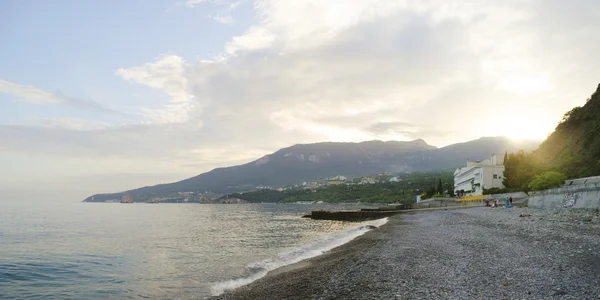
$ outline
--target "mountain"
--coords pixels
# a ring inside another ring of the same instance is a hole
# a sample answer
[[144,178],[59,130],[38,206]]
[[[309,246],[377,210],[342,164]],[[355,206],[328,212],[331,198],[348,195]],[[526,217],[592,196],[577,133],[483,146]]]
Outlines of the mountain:
[[545,169],[555,170],[563,173],[569,178],[577,178],[600,175],[600,84],[597,89],[582,107],[576,107],[565,114],[562,120],[551,135],[542,143],[538,149],[533,152],[534,159]]
[[303,182],[323,179],[341,175],[351,178],[387,172],[393,173],[444,170],[453,169],[463,165],[468,159],[479,160],[489,157],[494,153],[501,153],[515,151],[519,149],[530,150],[538,145],[534,142],[515,143],[504,137],[487,137],[472,141],[439,148],[429,145],[421,139],[406,142],[394,141],[385,142],[376,140],[357,143],[339,143],[329,142],[310,144],[300,144],[285,148],[249,163],[237,166],[216,169],[185,180],[173,183],[140,188],[115,194],[101,194],[88,197],[83,201],[90,202],[103,201],[120,197],[126,194],[130,195],[137,201],[146,201],[154,196],[160,196],[183,192],[210,191],[216,193],[230,193],[252,189],[257,186],[281,186],[299,184]]

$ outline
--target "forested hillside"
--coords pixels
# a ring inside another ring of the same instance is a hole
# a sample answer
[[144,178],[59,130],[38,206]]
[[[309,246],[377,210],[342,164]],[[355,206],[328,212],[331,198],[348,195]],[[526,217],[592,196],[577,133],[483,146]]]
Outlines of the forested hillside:
[[344,184],[334,185],[313,189],[293,189],[285,191],[280,191],[268,189],[241,193],[235,193],[225,197],[241,199],[251,203],[270,202],[322,201],[327,202],[351,202],[390,203],[413,203],[417,193],[426,195],[425,198],[430,197],[437,193],[442,195],[445,191],[453,195],[453,172],[433,172],[431,173],[416,173],[400,174],[395,176],[398,180],[394,182],[389,181],[389,176],[371,184],[359,184],[356,182],[348,182]]
[[[512,189],[527,189],[532,188],[531,184],[535,179],[542,180],[552,177],[557,177],[561,174],[568,178],[577,178],[600,175],[600,84],[597,89],[582,107],[576,107],[566,113],[552,134],[537,149],[532,152],[521,151],[508,155],[505,164],[505,186]],[[542,184],[539,188],[551,187]],[[542,177],[543,173],[550,173]]]

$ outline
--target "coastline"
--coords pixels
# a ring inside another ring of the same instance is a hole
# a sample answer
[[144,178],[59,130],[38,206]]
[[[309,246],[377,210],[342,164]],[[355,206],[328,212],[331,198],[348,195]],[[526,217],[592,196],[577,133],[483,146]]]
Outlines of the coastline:
[[[390,217],[387,223],[319,256],[271,271],[265,277],[210,299],[345,299],[480,298],[554,298],[567,297],[598,299],[600,295],[600,254],[596,251],[600,246],[600,215],[586,215],[582,217],[576,212],[560,212],[525,209],[505,209],[474,208],[454,211],[432,211]],[[532,214],[532,217],[519,217],[520,213]]]
[[327,254],[344,245],[378,228],[383,226],[388,222],[389,218],[383,218],[375,220],[368,220],[361,222],[354,223],[354,227],[344,230],[326,235],[304,244],[291,248],[279,253],[277,257],[253,263],[254,273],[248,276],[221,281],[212,284],[210,292],[214,295],[220,295],[225,292],[233,290],[252,283],[263,278],[286,273],[289,271],[311,265],[311,260]]
[[249,284],[225,292],[218,296],[211,297],[210,299],[307,299],[307,295],[313,293],[312,289],[323,285],[319,282],[325,280],[329,272],[334,269],[351,265],[353,260],[357,259],[363,254],[362,251],[372,248],[378,241],[383,240],[386,233],[393,218],[388,218],[388,222],[373,230],[367,232],[342,245],[332,249],[318,256],[304,260],[270,271],[263,277]]

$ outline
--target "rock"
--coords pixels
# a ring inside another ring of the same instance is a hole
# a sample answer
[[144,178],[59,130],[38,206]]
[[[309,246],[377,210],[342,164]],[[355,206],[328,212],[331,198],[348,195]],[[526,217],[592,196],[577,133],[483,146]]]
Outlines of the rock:
[[569,294],[566,292],[561,290],[557,290],[553,295],[556,296],[560,296]]

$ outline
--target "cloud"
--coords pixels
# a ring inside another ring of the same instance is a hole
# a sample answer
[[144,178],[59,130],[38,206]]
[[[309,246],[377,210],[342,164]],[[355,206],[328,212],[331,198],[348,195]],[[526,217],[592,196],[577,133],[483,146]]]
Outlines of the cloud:
[[409,129],[419,127],[411,123],[401,122],[377,122],[372,124],[365,128],[366,131],[371,132],[377,134],[384,134],[398,132],[398,131],[403,132]]
[[125,115],[124,114],[106,107],[96,102],[69,97],[59,92],[51,93],[35,87],[26,85],[22,85],[12,82],[0,79],[0,93],[3,93],[14,96],[17,101],[35,104],[58,104],[60,103],[70,105],[74,107],[105,113],[121,115]]
[[186,62],[180,57],[173,55],[167,55],[159,58],[157,61],[140,66],[128,68],[119,68],[116,72],[117,75],[130,82],[148,86],[154,89],[161,90],[171,98],[169,104],[165,105],[163,109],[158,110],[154,109],[142,108],[143,114],[155,121],[164,123],[173,122],[182,122],[188,120],[188,114],[196,107],[192,101],[194,97],[189,91],[188,80],[186,76]]
[[209,18],[219,23],[227,25],[231,25],[235,23],[235,20],[233,16],[233,11],[239,7],[248,0],[188,0],[184,2],[184,6],[191,8],[195,7],[197,5],[206,4],[210,4],[219,8],[213,13],[208,15]]
[[[234,115],[236,120],[261,119],[268,127],[292,134],[302,133],[317,138],[333,140],[353,140],[374,137],[371,133],[362,129],[375,121],[364,117],[370,115],[390,122],[402,119],[413,121],[407,111],[437,96],[470,66],[464,63],[473,54],[468,51],[446,47],[465,38],[460,22],[450,21],[436,26],[428,15],[420,15],[413,12],[399,11],[390,15],[387,10],[381,17],[352,23],[334,23],[331,29],[327,23],[310,24],[311,29],[300,31],[294,27],[290,29],[297,36],[291,41],[288,32],[277,32],[286,26],[270,25],[273,20],[266,18],[266,25],[250,28],[246,35],[234,39],[228,46],[229,56],[224,59],[197,63],[191,66],[190,81],[194,93],[199,97],[211,97],[212,103],[199,118],[204,118],[208,115]],[[351,14],[357,18],[363,15],[360,10]],[[307,16],[301,9],[294,9],[301,15]],[[407,139],[402,135],[395,135],[396,139]],[[339,124],[340,119],[345,119],[347,124]],[[233,124],[222,124],[224,128]],[[287,22],[289,18],[279,18]]]
[[[574,22],[572,27],[566,19],[563,27],[548,29],[545,24],[554,17],[562,20],[564,7],[557,2],[549,3],[537,1],[506,1],[494,3],[482,1],[432,1],[425,3],[406,1],[363,1],[359,2],[309,1],[257,1],[256,6],[261,22],[226,44],[226,59],[193,65],[190,79],[195,93],[209,94],[215,104],[205,110],[237,115],[238,120],[249,118],[269,118],[271,126],[283,131],[303,133],[335,140],[353,140],[372,137],[375,133],[366,129],[375,121],[390,122],[405,121],[416,124],[431,123],[436,125],[417,131],[395,130],[390,137],[404,139],[426,133],[437,145],[472,138],[491,132],[501,133],[506,117],[519,116],[518,120],[510,124],[543,123],[535,128],[539,137],[554,127],[551,120],[586,97],[585,92],[595,85],[595,79],[584,66],[595,60],[588,58],[582,65],[574,58],[561,60],[570,66],[568,72],[546,63],[549,59],[571,53],[580,53],[587,57],[598,47],[599,42],[593,31],[599,27],[597,22]],[[569,42],[571,30],[585,33],[587,47],[583,50]],[[526,111],[538,110],[550,98],[556,103],[533,116],[514,111],[514,106]],[[579,7],[572,15],[589,15],[583,19],[594,20],[588,7]],[[563,43],[556,43],[554,54],[547,51],[546,40],[555,40],[559,35]],[[578,77],[577,90],[561,83]],[[581,78],[580,72],[590,74]]]
[[40,118],[36,120],[38,124],[41,124],[46,127],[53,128],[65,129],[82,131],[83,130],[96,130],[105,129],[110,127],[114,125],[104,122],[78,118]]
[[413,1],[391,0],[337,1],[308,0],[296,1],[258,0],[253,5],[259,21],[223,46],[223,53],[213,58],[187,61],[176,54],[167,55],[141,65],[117,69],[116,74],[129,82],[149,87],[168,96],[171,101],[160,109],[141,108],[153,123],[101,128],[68,122],[62,126],[30,127],[0,125],[0,149],[5,152],[44,153],[60,156],[133,160],[148,167],[160,162],[175,169],[205,171],[209,168],[242,162],[292,144],[325,141],[359,141],[377,138],[403,140],[423,138],[430,144],[441,146],[489,135],[513,134],[542,135],[552,130],[565,111],[582,104],[598,84],[600,62],[595,58],[600,50],[600,26],[597,1],[577,1],[577,6],[560,1],[527,0],[523,1]]
[[210,15],[209,17],[214,20],[222,24],[230,25],[235,23],[235,21],[231,15]]
[[[114,126],[104,126],[101,122],[95,123],[72,119],[48,119],[41,122],[45,126],[30,126],[0,125],[0,153],[15,153],[32,154],[41,153],[61,157],[92,159],[115,158],[130,160],[135,159],[149,160],[154,162],[161,161],[173,163],[173,168],[177,168],[178,164],[184,165],[208,163],[214,167],[219,166],[217,162],[251,160],[257,153],[261,156],[268,152],[263,140],[244,141],[244,132],[231,131],[224,128],[220,132],[224,135],[219,135],[217,128],[212,128],[208,131],[202,127],[192,123],[146,124]],[[231,137],[239,138],[240,142],[230,140]],[[292,139],[284,139],[283,143],[289,143]],[[258,129],[249,125],[248,129]]]
[[448,132],[430,126],[401,122],[376,122],[364,128],[364,130],[373,134],[377,137],[383,140],[388,140],[386,137],[401,136],[407,137],[409,139],[423,139],[427,140],[430,138],[437,138],[448,134]]
[[242,3],[246,1],[247,0],[188,0],[184,2],[184,5],[188,7],[193,7],[199,4],[207,3],[215,5],[223,5],[227,6],[231,9],[235,9],[236,8]]
[[58,103],[66,101],[64,97],[41,90],[31,86],[20,85],[15,83],[3,80],[0,80],[0,92],[1,92],[15,96],[18,100],[31,103],[40,104],[54,103]]

